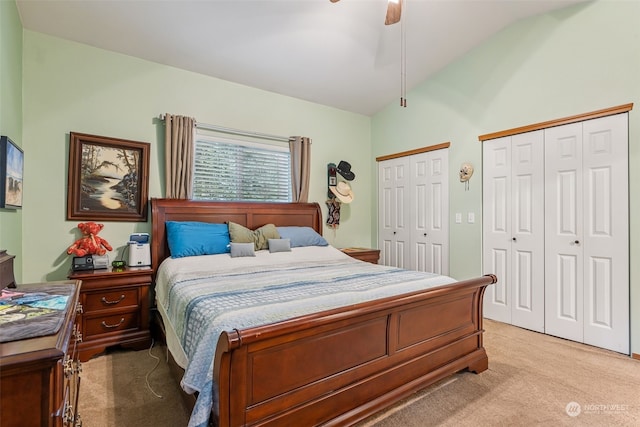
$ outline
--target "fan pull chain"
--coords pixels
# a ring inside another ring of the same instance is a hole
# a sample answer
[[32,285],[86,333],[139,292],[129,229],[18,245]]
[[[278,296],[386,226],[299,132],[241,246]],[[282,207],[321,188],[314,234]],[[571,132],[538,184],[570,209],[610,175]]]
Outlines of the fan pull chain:
[[407,15],[406,10],[406,0],[400,0],[401,4],[401,9],[403,9],[405,19],[401,19],[400,23],[401,27],[401,89],[400,106],[406,108],[407,104],[406,93],[406,32],[405,23]]

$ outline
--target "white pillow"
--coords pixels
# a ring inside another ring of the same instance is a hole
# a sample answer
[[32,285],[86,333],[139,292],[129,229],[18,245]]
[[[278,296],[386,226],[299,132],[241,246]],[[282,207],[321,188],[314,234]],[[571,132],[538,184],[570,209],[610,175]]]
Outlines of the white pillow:
[[291,252],[290,239],[268,239],[268,245],[270,253],[279,252]]
[[231,257],[255,257],[254,243],[237,243],[231,242],[230,245],[231,246],[230,251]]

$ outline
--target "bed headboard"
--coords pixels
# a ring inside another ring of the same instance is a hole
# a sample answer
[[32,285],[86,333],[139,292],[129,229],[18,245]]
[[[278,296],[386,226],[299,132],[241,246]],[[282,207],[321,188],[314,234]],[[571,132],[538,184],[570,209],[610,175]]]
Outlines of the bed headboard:
[[152,265],[154,272],[163,260],[170,256],[167,240],[165,222],[170,221],[196,221],[214,223],[224,223],[230,221],[252,229],[271,223],[277,226],[309,226],[322,235],[322,213],[318,203],[264,203],[242,202],[215,202],[152,198],[151,202],[152,212],[152,225],[151,248]]

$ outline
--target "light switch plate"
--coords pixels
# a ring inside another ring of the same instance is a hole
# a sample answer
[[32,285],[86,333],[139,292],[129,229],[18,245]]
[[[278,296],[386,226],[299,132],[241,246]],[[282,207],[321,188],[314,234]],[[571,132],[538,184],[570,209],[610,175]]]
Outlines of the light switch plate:
[[468,223],[473,224],[471,223],[475,223],[475,214],[473,212],[469,212],[468,215]]
[[459,224],[462,223],[462,214],[460,213],[456,213],[455,216],[455,223]]

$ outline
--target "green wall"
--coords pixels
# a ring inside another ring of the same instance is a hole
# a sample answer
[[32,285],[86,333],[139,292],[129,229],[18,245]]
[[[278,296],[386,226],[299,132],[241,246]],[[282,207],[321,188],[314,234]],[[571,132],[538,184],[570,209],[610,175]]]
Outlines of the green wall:
[[[634,108],[630,113],[630,191],[632,352],[640,353],[640,268],[634,261],[640,254],[640,242],[638,238],[640,205],[640,171],[636,167],[640,158],[640,1],[601,1],[572,7],[523,21],[505,29],[408,93],[408,108],[390,106],[372,118],[372,141],[373,157],[450,141],[450,199],[451,275],[459,279],[481,275],[481,219],[482,193],[481,146],[477,136],[498,131],[634,102]],[[467,192],[457,176],[460,163],[471,161],[477,167]],[[476,224],[455,224],[454,216],[457,211],[466,219],[468,212],[475,212]],[[376,236],[377,218],[372,221],[372,235]],[[372,159],[372,170],[377,170],[377,164]]]
[[[326,217],[326,163],[349,160],[358,177],[351,183],[357,199],[351,204],[343,207],[341,225],[336,233],[325,231],[325,236],[336,246],[371,246],[371,180],[370,118],[275,94],[166,66],[25,30],[24,35],[24,70],[23,79],[25,152],[29,159],[25,197],[23,237],[24,277],[25,282],[64,279],[71,263],[65,249],[77,239],[77,221],[66,221],[66,196],[69,131],[147,142],[151,144],[149,197],[163,197],[164,190],[164,124],[157,119],[161,113],[190,115],[205,123],[283,136],[301,135],[313,138],[310,200],[321,202],[323,213]],[[142,223],[106,222],[101,234],[116,250],[108,254],[112,260],[119,255],[132,232],[150,232],[150,221]]]
[[[22,27],[15,3],[11,1],[0,1],[0,134],[7,136],[18,145],[23,148],[22,127]],[[9,254],[15,255],[14,266],[15,275],[18,282],[22,281],[23,250],[22,239],[22,221],[23,215],[21,210],[0,209],[0,249],[6,249]],[[25,158],[25,175],[30,167],[29,161]],[[28,191],[28,184],[25,179],[25,192]]]
[[[335,234],[325,229],[325,234],[336,247],[377,244],[377,156],[450,141],[451,272],[456,279],[481,275],[481,146],[478,135],[633,102],[637,104],[630,114],[631,260],[640,254],[638,180],[640,173],[634,166],[640,157],[640,116],[637,103],[640,97],[640,3],[636,1],[602,1],[584,4],[529,19],[507,28],[408,93],[408,108],[398,108],[396,101],[372,118],[346,112],[24,30],[22,50],[4,36],[22,31],[13,3],[0,1],[2,17],[0,127],[3,132],[11,127],[25,151],[25,208],[20,212],[0,212],[0,243],[25,258],[20,272],[25,282],[65,278],[70,260],[64,251],[76,239],[76,221],[65,220],[69,132],[73,131],[150,142],[151,149],[150,197],[163,196],[163,127],[156,117],[163,112],[195,116],[201,122],[279,135],[304,135],[313,138],[311,200],[321,202],[325,216],[325,169],[327,162],[350,161],[358,178],[351,183],[357,198],[352,205],[343,206],[341,226]],[[117,248],[110,256],[118,255],[131,232],[150,232],[150,223],[127,223],[107,222],[101,235]],[[631,263],[632,352],[640,354],[640,315],[640,273],[640,266]],[[468,160],[477,167],[467,192],[457,181],[458,166]],[[23,116],[15,118],[6,111],[5,93],[7,86],[17,99],[9,107],[17,111],[22,86]],[[454,213],[476,213],[476,224],[454,224]],[[23,71],[17,65],[22,54]],[[7,65],[6,56],[17,64]]]

